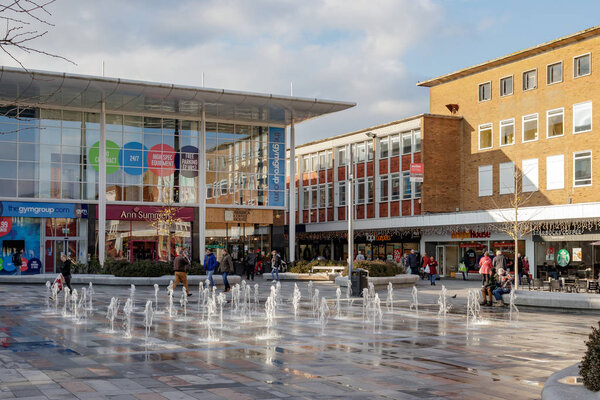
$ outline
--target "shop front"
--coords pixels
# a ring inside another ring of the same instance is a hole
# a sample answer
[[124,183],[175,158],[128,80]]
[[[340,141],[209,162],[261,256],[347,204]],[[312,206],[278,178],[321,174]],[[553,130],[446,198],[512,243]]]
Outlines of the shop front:
[[[515,254],[515,247],[514,242],[509,236],[488,231],[465,230],[463,231],[454,231],[447,235],[425,235],[423,238],[425,251],[422,255],[434,256],[438,263],[438,271],[441,276],[451,276],[458,272],[458,264],[463,261],[469,272],[477,272],[479,269],[479,261],[485,252],[491,253],[492,257],[499,250],[507,259],[507,265],[510,270],[514,270],[513,262]],[[527,245],[527,240],[520,240],[518,243],[518,248],[517,252],[524,256],[526,255]]]
[[[194,209],[190,207],[174,207],[123,205],[107,205],[106,210],[106,259],[134,261],[139,260],[146,260],[169,261],[174,259],[177,248],[186,248],[192,255],[192,227],[194,219]],[[96,230],[96,242],[98,235]]]
[[537,271],[537,276],[545,280],[549,278],[557,279],[564,277],[579,279],[589,279],[598,278],[600,271],[600,232],[581,228],[569,227],[570,228],[537,230],[533,236],[535,247],[535,267]]
[[[44,272],[51,273],[57,271],[60,264],[60,258],[62,254],[67,254],[73,259],[84,263],[87,259],[87,224],[88,210],[87,205],[67,203],[5,202],[0,202],[0,244],[2,251],[0,258],[0,274],[36,274]],[[13,255],[23,249],[21,265],[13,265]]]

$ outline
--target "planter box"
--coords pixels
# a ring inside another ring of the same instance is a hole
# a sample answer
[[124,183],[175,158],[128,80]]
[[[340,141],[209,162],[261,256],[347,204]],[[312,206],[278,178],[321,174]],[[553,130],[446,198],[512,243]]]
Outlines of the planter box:
[[[600,310],[600,295],[592,293],[573,293],[555,292],[539,291],[519,290],[515,292],[516,297],[515,302],[517,306],[540,307],[550,308],[569,309],[594,310]],[[510,294],[503,294],[503,301],[508,305]]]
[[[317,273],[310,274],[306,273],[292,273],[288,272],[286,273],[279,273],[279,280],[290,280],[313,281],[333,281],[339,274]],[[263,279],[270,281],[273,279],[270,273],[263,273]]]
[[569,384],[564,382],[572,381],[571,377],[579,377],[579,364],[576,364],[555,373],[545,382],[541,397],[544,400],[561,400],[565,399],[576,400],[596,400],[600,399],[600,392],[593,392],[588,390],[581,384]]

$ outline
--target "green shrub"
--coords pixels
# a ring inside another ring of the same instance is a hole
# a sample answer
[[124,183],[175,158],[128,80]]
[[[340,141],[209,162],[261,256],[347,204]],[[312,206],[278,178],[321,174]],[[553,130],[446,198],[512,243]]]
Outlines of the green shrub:
[[348,266],[346,261],[322,260],[315,260],[310,262],[302,260],[303,261],[298,261],[292,264],[293,265],[288,264],[288,271],[294,273],[309,273],[312,267],[317,266]]
[[[588,390],[596,392],[600,391],[600,329],[592,328],[592,332],[589,336],[589,341],[586,342],[587,350],[580,366],[580,375],[582,376],[584,385]],[[600,321],[599,326],[600,328]]]
[[[368,270],[370,277],[379,277],[394,276],[397,274],[402,274],[405,272],[403,267],[398,265],[395,263],[387,261],[356,261],[352,264],[354,269],[360,268]],[[344,274],[347,275],[347,268]]]

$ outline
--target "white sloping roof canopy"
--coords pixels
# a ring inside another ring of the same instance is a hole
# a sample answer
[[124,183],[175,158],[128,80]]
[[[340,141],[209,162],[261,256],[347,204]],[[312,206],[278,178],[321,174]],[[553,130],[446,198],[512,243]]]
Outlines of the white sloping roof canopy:
[[0,66],[0,102],[7,104],[23,104],[40,107],[47,106],[67,107],[99,110],[103,95],[105,99],[107,112],[127,112],[141,114],[156,113],[183,118],[200,116],[202,103],[206,108],[206,119],[224,119],[289,125],[293,116],[295,123],[353,107],[355,103],[255,93],[203,88],[111,78],[19,69]]

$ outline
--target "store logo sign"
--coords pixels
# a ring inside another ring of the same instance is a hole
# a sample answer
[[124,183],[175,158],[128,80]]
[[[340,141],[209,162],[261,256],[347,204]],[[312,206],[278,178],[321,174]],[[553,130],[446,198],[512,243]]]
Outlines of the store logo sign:
[[275,128],[271,127],[269,130],[269,146],[268,169],[268,187],[269,191],[268,198],[268,206],[285,206],[285,200],[284,196],[285,192],[285,130],[282,128]]
[[457,232],[451,232],[451,238],[453,239],[457,239],[461,240],[468,239],[489,238],[491,236],[490,232],[485,231],[483,232],[479,232],[471,230],[467,231]]
[[88,214],[88,210],[87,205],[78,205],[70,203],[65,204],[55,203],[13,202],[2,202],[2,215],[6,217],[23,217],[46,218],[87,218]]

